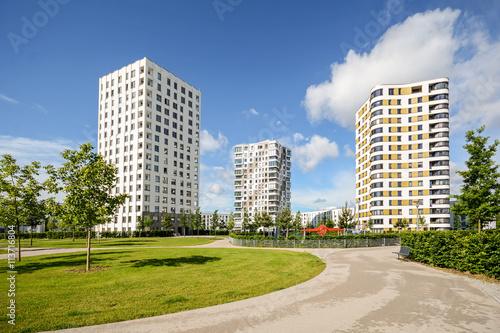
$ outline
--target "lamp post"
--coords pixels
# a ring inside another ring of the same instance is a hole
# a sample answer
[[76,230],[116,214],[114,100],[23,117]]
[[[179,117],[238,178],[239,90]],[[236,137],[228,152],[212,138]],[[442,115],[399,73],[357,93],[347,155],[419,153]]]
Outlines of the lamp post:
[[420,200],[415,200],[414,203],[416,205],[417,211],[417,222],[416,220],[417,231],[421,231],[419,229],[419,210]]

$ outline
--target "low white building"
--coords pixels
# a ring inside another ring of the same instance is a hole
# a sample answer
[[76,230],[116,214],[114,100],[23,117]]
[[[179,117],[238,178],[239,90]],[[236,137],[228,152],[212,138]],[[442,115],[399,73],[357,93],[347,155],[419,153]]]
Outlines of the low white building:
[[[338,225],[339,217],[342,211],[342,208],[337,208],[333,207],[328,209],[308,212],[301,212],[302,227],[305,227],[309,223],[316,227],[322,225],[323,215],[326,215],[326,220],[331,219],[334,223],[336,227]],[[355,208],[349,208],[354,216]],[[297,213],[293,214],[293,218],[295,218],[296,214]]]

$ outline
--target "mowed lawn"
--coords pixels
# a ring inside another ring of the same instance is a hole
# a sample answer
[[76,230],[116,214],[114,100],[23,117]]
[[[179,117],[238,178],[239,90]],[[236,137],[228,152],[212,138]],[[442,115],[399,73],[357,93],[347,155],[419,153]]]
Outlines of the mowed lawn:
[[[144,237],[136,238],[110,238],[92,239],[91,243],[92,247],[125,247],[164,246],[193,246],[207,244],[213,242],[217,238],[191,237]],[[86,239],[75,239],[75,242],[67,238],[65,239],[33,239],[33,243],[32,247],[30,239],[25,239],[21,240],[21,247],[24,248],[33,247],[78,248],[86,248]],[[0,242],[0,247],[7,247],[8,245],[6,240],[2,239]]]
[[[2,331],[31,332],[100,324],[154,316],[226,303],[261,295],[286,288],[310,279],[323,271],[325,264],[318,258],[309,254],[289,251],[269,250],[193,248],[142,248],[138,249],[100,250],[92,253],[93,272],[84,273],[85,252],[31,257],[25,257],[21,263],[16,263],[16,323],[15,328],[7,323],[8,317],[0,316]],[[0,279],[0,290],[8,291],[7,279]],[[1,297],[0,307],[6,309],[8,302],[7,297]],[[0,269],[0,276],[6,276],[6,260]]]

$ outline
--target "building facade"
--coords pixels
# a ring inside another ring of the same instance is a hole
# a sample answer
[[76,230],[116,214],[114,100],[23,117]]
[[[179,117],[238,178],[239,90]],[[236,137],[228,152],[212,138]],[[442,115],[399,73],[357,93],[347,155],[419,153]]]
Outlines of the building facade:
[[[326,216],[326,219],[331,219],[336,227],[338,226],[339,218],[342,212],[342,208],[331,208],[329,209],[316,211],[306,212],[301,212],[301,218],[302,226],[305,227],[309,223],[314,227],[319,227],[323,222],[323,216]],[[354,208],[348,208],[354,216],[355,213]],[[297,213],[293,214],[294,219]]]
[[278,212],[286,207],[290,207],[291,193],[291,149],[284,147],[277,141],[273,141],[267,140],[262,142],[238,145],[234,147],[235,157],[235,193],[234,191],[235,200],[234,207],[235,229],[240,230],[245,211],[248,213],[251,222],[256,213],[266,211],[274,218]]
[[150,215],[155,222],[154,228],[161,228],[160,222],[163,215],[168,212],[172,213],[177,225],[178,215],[185,211],[198,209],[199,193],[199,180],[201,92],[147,58],[144,58],[100,78],[99,82],[98,151],[108,163],[113,163],[118,169],[116,193],[125,193],[131,196],[117,213],[114,223],[102,225],[97,230],[116,231],[135,231],[138,217]]
[[356,202],[358,209],[358,217],[362,223],[367,223],[371,217],[374,231],[380,232],[391,230],[398,219],[406,218],[410,223],[410,228],[415,231],[417,218],[422,216],[426,218],[427,228],[441,230],[450,229],[449,124],[449,83],[447,77],[402,85],[377,85],[370,92],[370,96],[356,113]]
[[[209,230],[211,225],[213,216],[213,212],[211,213],[201,213],[202,224],[205,229],[205,230]],[[229,220],[230,213],[217,213],[220,227],[223,228],[227,227]]]

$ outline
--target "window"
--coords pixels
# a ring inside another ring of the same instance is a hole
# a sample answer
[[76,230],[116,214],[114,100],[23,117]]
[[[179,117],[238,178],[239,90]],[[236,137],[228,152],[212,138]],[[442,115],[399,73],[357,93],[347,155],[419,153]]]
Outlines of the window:
[[394,90],[395,89],[391,88],[390,87],[388,95],[389,94],[390,95],[394,95]]

